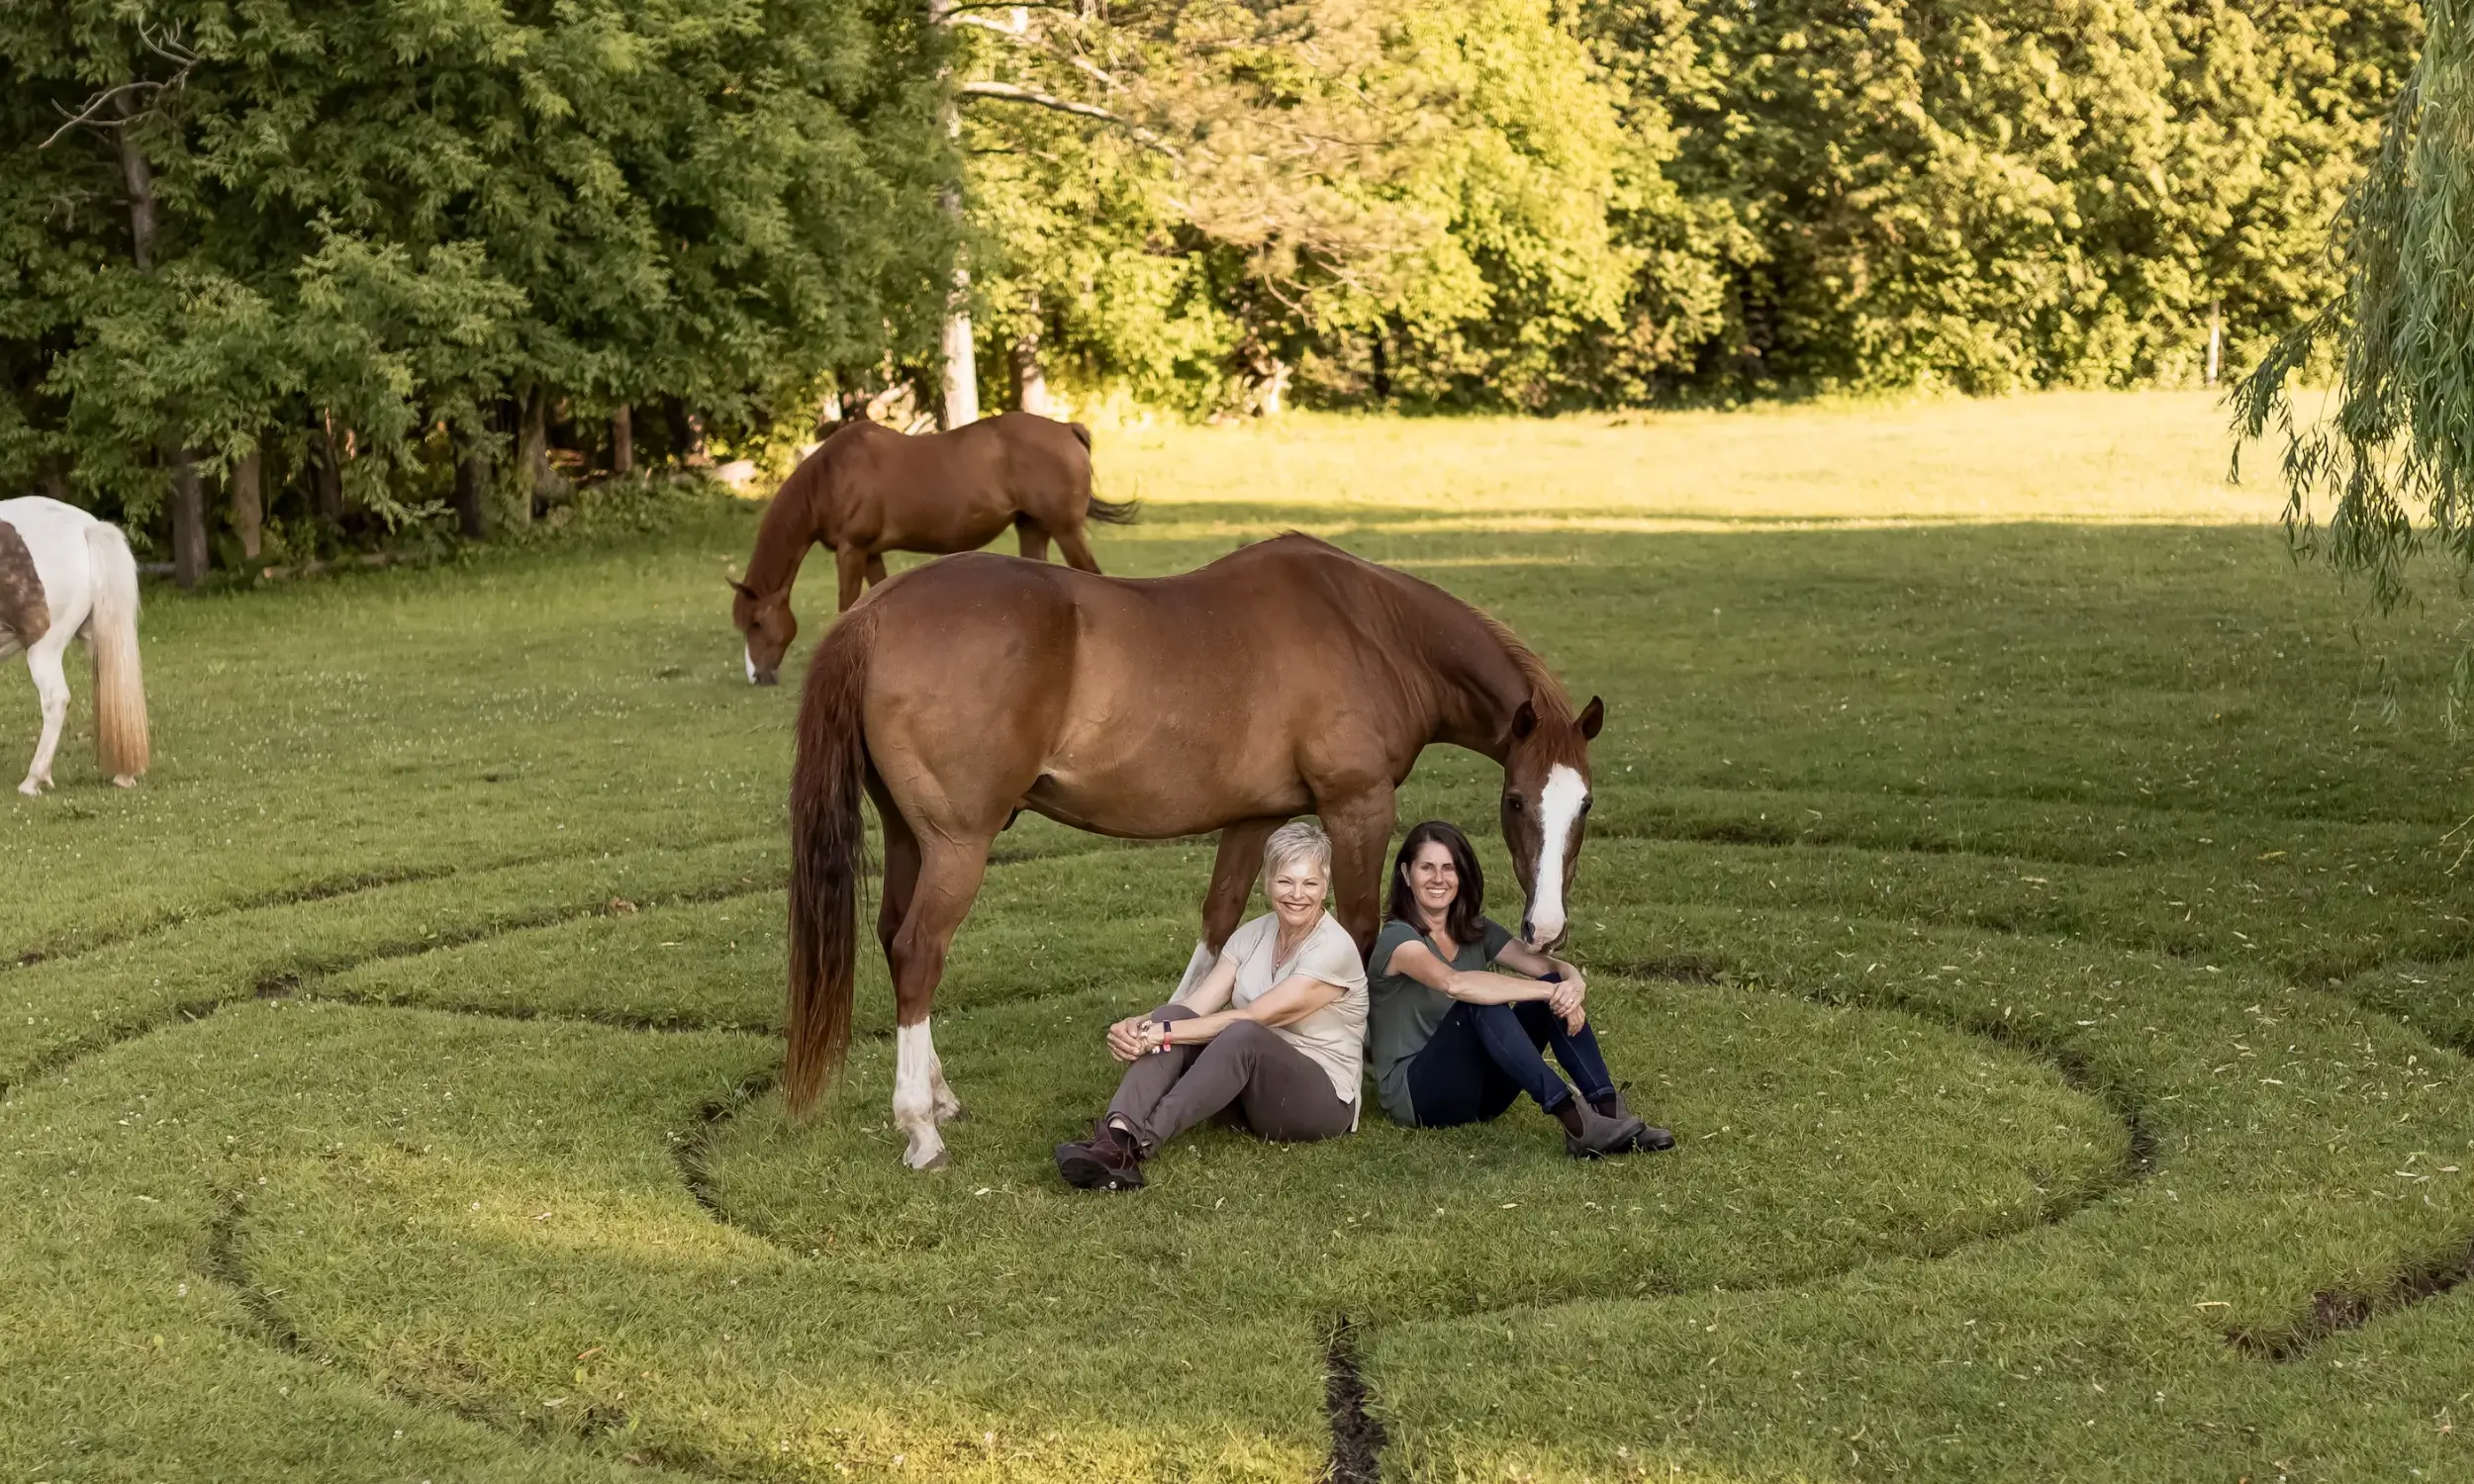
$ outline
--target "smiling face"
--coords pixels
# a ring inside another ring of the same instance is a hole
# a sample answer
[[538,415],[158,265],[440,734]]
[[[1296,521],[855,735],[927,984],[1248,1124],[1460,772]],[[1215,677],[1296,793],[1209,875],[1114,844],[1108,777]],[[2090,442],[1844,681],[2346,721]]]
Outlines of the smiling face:
[[1430,923],[1443,923],[1461,887],[1460,876],[1450,848],[1441,841],[1429,839],[1422,844],[1408,863],[1407,876],[1413,898]]
[[1302,851],[1275,864],[1266,872],[1265,891],[1284,927],[1293,933],[1309,930],[1322,915],[1328,894],[1329,870],[1325,861],[1316,853]]
[[734,583],[733,623],[743,635],[747,678],[752,685],[769,686],[777,683],[780,664],[799,627],[788,603],[787,593],[765,598],[743,583]]
[[1603,726],[1603,702],[1593,696],[1577,717],[1569,721],[1544,719],[1525,701],[1514,718],[1512,743],[1505,762],[1501,819],[1517,878],[1528,901],[1520,935],[1533,949],[1550,949],[1560,944],[1568,932],[1568,902],[1592,797],[1587,747]]

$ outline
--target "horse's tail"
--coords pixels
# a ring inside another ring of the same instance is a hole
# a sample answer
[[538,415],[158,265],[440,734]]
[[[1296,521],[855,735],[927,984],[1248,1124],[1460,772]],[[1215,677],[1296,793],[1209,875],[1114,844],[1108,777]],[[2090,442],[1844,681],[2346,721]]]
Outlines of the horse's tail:
[[876,604],[862,604],[832,625],[811,660],[798,721],[791,800],[793,861],[790,893],[790,966],[786,1021],[787,1051],[783,1081],[787,1104],[794,1115],[808,1111],[846,1057],[852,1016],[861,880],[867,865],[862,805],[869,759],[864,727],[864,701],[877,617]]
[[98,520],[85,530],[93,594],[85,632],[93,665],[98,758],[104,773],[115,778],[133,778],[145,772],[150,760],[149,732],[137,632],[140,600],[136,562],[120,528]]
[[1086,516],[1087,520],[1111,524],[1132,524],[1140,517],[1140,500],[1114,503],[1093,496],[1088,499]]

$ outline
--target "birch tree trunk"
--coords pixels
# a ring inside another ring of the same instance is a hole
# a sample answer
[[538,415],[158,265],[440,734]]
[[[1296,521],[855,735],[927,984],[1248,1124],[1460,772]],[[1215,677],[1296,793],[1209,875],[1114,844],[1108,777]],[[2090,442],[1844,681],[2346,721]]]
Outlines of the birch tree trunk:
[[[957,256],[941,340],[943,367],[942,426],[949,431],[979,419],[979,395],[972,322],[969,312],[969,274]],[[965,220],[961,184],[957,178],[941,192],[940,204],[960,238]],[[944,125],[949,139],[959,142],[961,113],[950,72],[944,79]],[[949,26],[959,0],[928,0],[927,11],[931,26]]]
[[1048,388],[1040,355],[1039,302],[1035,293],[1029,303],[1030,323],[1013,347],[1013,364],[1016,404],[1023,412],[1050,417],[1057,417],[1057,405]]
[[620,404],[611,418],[612,464],[614,474],[626,475],[633,470],[632,421],[630,405]]

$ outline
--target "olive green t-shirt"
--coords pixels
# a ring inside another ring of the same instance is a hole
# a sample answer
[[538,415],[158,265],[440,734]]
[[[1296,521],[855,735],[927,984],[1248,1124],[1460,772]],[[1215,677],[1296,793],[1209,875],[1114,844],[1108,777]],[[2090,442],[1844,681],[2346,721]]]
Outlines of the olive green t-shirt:
[[[1406,943],[1421,942],[1441,958],[1441,950],[1414,925],[1393,918],[1382,925],[1367,961],[1370,997],[1369,1062],[1383,1108],[1397,1122],[1411,1126],[1416,1122],[1407,1087],[1408,1067],[1415,1055],[1425,1047],[1456,1002],[1451,996],[1389,970],[1391,954]],[[1466,972],[1483,971],[1513,939],[1513,935],[1489,918],[1480,917],[1481,941],[1459,946],[1459,953],[1449,961],[1454,970]]]

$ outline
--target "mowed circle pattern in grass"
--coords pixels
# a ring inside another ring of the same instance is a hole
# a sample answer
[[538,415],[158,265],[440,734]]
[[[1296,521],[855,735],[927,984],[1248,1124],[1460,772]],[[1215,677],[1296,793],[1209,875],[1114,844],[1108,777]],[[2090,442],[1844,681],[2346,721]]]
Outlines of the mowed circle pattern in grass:
[[[1206,848],[1110,845],[1027,819],[1005,838],[939,1003],[939,1044],[972,1114],[941,1176],[901,1171],[887,1123],[889,996],[871,965],[850,1075],[818,1120],[788,1126],[765,1085],[776,1064],[789,696],[743,686],[710,576],[753,528],[740,510],[547,555],[156,606],[147,632],[164,763],[134,797],[95,786],[10,806],[10,910],[0,918],[0,1270],[28,1275],[0,1296],[0,1461],[27,1478],[207,1476],[1312,1477],[1324,1463],[1323,1337],[1350,1315],[1396,1477],[2385,1476],[2462,1469],[2454,1428],[2474,1337],[2452,1283],[2466,1256],[2465,921],[2447,875],[2464,773],[2433,727],[2381,728],[2354,705],[2361,652],[2327,641],[2341,608],[2255,527],[2032,523],[1977,529],[1692,532],[1611,528],[1609,472],[1701,458],[1712,488],[1776,480],[1725,466],[1729,425],[1760,433],[1763,468],[1831,465],[1848,413],[1645,425],[1355,423],[1144,436],[1110,493],[1144,495],[1156,518],[1101,551],[1114,570],[1177,571],[1252,532],[1346,508],[1349,544],[1428,574],[1505,616],[1612,710],[1575,933],[1617,1070],[1685,1143],[1662,1159],[1575,1166],[1530,1109],[1489,1128],[1274,1150],[1213,1131],[1171,1153],[1142,1196],[1092,1200],[1056,1186],[1045,1157],[1105,1099],[1097,1026],[1164,993],[1189,948]],[[2005,440],[2082,426],[2083,517],[2185,499],[2214,418],[2190,399],[2093,397],[1884,415],[1811,511],[1891,517],[1901,468],[1933,510],[1998,487]],[[1485,764],[1435,753],[1403,807],[1482,823],[1493,802]],[[1475,483],[1443,529],[1386,494],[1460,458]],[[1533,469],[1537,489],[1490,500],[1496,466]],[[2437,648],[2404,673],[2408,700],[2428,696]]]

